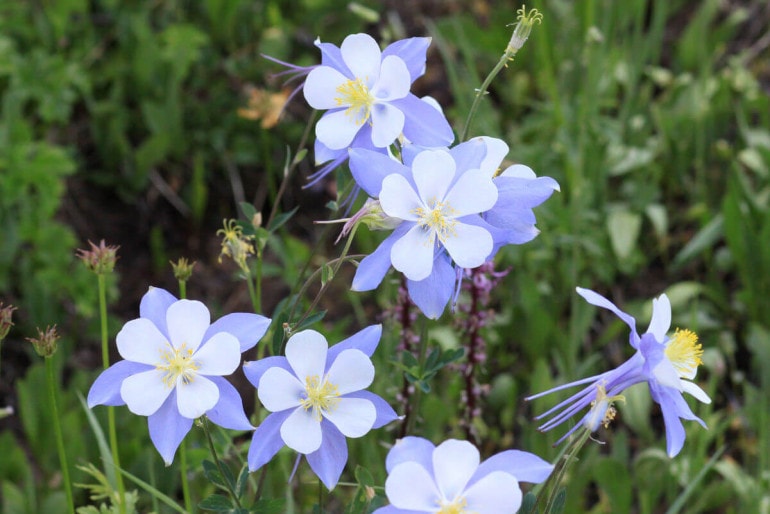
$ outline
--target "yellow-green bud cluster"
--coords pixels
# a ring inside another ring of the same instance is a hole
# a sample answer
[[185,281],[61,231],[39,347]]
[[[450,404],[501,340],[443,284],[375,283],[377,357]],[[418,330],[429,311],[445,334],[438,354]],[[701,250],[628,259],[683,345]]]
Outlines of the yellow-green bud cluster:
[[172,267],[175,278],[179,281],[186,282],[188,281],[192,274],[196,261],[190,262],[185,258],[181,258],[176,262],[171,261],[170,263]]

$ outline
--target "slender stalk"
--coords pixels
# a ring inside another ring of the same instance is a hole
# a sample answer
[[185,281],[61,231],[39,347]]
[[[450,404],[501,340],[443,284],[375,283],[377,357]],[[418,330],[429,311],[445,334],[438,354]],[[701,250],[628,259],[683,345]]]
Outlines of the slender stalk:
[[[183,494],[185,509],[188,512],[192,512],[192,502],[188,477],[188,469],[186,449],[186,444],[184,438],[179,446],[180,458],[180,477]],[[178,280],[180,299],[186,299],[186,280],[182,280]]]
[[68,513],[75,514],[74,502],[68,465],[61,426],[61,421],[59,413],[55,384],[56,381],[52,358],[46,357],[45,363],[48,387],[53,417],[53,422],[56,441],[68,507]]
[[[584,445],[591,435],[591,431],[583,426],[580,430],[577,436],[573,436],[564,451],[558,458],[555,467],[553,471],[543,486],[541,490],[544,494],[547,494],[545,506],[543,513],[550,514],[555,504],[559,491],[561,483],[569,467],[577,458],[577,454]],[[538,496],[535,506],[541,499],[541,495]]]
[[232,488],[228,480],[223,478],[227,476],[225,473],[217,453],[211,433],[209,428],[207,418],[206,420],[205,416],[201,418],[201,424],[203,428],[209,448],[215,463],[229,494],[235,503],[238,509],[243,509],[239,499],[235,492]]
[[320,479],[319,478],[318,496],[319,514],[324,514],[324,496],[323,485]]
[[[412,434],[416,422],[416,418],[421,400],[422,394],[422,389],[416,386],[412,406],[408,411],[411,415],[405,422],[407,426],[406,434]],[[420,370],[422,370],[426,361],[428,341],[428,322],[427,318],[423,316],[420,336],[419,359]]]
[[491,72],[487,75],[479,89],[476,90],[476,94],[468,114],[466,121],[459,139],[460,143],[467,140],[472,122],[478,110],[482,98],[487,92],[488,88],[492,81],[512,57],[506,51],[502,56]]
[[187,461],[186,445],[185,440],[182,440],[179,450],[180,450],[180,474],[185,510],[188,512],[192,512],[192,502],[189,483],[187,475],[188,466]]
[[[106,301],[106,280],[104,274],[97,273],[98,285],[99,309],[100,318],[101,338],[103,368],[107,369],[109,365],[108,332],[108,323]],[[118,448],[115,415],[115,408],[110,406],[107,411],[108,419],[108,429],[112,459],[115,467],[121,469]],[[126,514],[125,495],[125,486],[123,480],[122,474],[116,472],[115,476],[119,499],[118,503],[120,514]]]

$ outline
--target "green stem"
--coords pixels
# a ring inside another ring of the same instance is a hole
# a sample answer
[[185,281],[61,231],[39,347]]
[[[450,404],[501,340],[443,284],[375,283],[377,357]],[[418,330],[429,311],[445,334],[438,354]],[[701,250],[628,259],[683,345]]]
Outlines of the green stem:
[[495,65],[481,84],[481,87],[476,90],[476,95],[473,99],[473,102],[466,118],[462,133],[460,135],[460,142],[468,140],[468,132],[470,132],[471,126],[481,103],[481,98],[486,95],[490,85],[497,75],[504,67],[508,65],[508,61],[511,61],[516,53],[513,49],[508,49],[503,54],[499,61]]
[[74,502],[68,465],[62,432],[55,385],[55,374],[52,359],[47,356],[45,363],[49,393],[51,403],[55,436],[67,501],[69,514],[75,514]]
[[178,281],[179,289],[180,299],[186,299],[186,281],[184,280],[180,280]]
[[243,509],[239,499],[229,482],[225,477],[227,476],[224,471],[222,464],[218,456],[211,433],[209,428],[207,419],[204,416],[201,420],[201,424],[203,428],[209,448],[220,475],[223,479],[223,481],[229,494],[235,503],[238,509]]
[[[428,319],[423,316],[420,334],[419,361],[420,370],[422,371],[426,360],[428,341]],[[407,421],[407,427],[406,434],[411,434],[413,431],[421,401],[422,391],[421,387],[416,387],[413,399],[410,418]]]
[[[543,486],[542,491],[547,495],[545,507],[543,511],[544,514],[550,514],[555,504],[560,488],[561,483],[570,465],[577,459],[576,455],[584,445],[591,435],[591,431],[584,427],[579,430],[579,434],[571,438],[569,444],[559,456],[553,471]],[[535,506],[541,500],[539,494]]]
[[[106,302],[106,282],[104,274],[97,274],[98,284],[99,309],[100,319],[103,369],[107,369],[109,365],[108,332],[108,322]],[[116,425],[114,407],[108,407],[108,429],[112,459],[114,467],[121,469],[118,448]],[[118,505],[120,514],[126,514],[125,493],[125,489],[122,474],[116,472],[115,479],[119,497],[119,501]]]
[[179,450],[180,450],[180,474],[185,510],[188,512],[192,512],[192,503],[190,489],[187,474],[188,467],[187,462],[186,445],[185,440],[182,440]]

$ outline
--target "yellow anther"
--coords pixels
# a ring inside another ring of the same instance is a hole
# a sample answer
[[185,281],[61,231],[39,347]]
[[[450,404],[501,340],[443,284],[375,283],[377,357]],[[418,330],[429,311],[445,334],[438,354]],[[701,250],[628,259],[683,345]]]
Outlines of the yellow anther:
[[703,353],[702,345],[698,343],[698,337],[693,331],[676,329],[675,333],[670,339],[665,349],[665,355],[673,365],[681,377],[693,377],[698,367],[702,362],[701,357]]
[[476,514],[468,510],[467,509],[467,499],[460,497],[462,498],[457,499],[450,503],[446,503],[442,501],[439,503],[440,509],[436,514]]
[[455,228],[457,223],[454,219],[450,219],[456,212],[448,203],[432,200],[428,203],[433,206],[429,208],[418,207],[412,211],[418,218],[417,224],[421,227],[431,229],[435,231],[439,240],[443,243],[451,236],[456,235]]
[[340,106],[347,105],[346,114],[354,119],[355,123],[359,125],[363,124],[370,117],[371,108],[374,103],[374,98],[365,82],[360,78],[355,78],[347,81],[335,89],[340,96],[335,97],[336,104]]
[[192,349],[188,349],[185,342],[177,349],[173,348],[161,351],[161,359],[163,363],[155,367],[157,369],[165,372],[162,378],[163,383],[170,388],[175,387],[178,378],[181,378],[184,384],[189,384],[194,380],[196,372],[199,368],[198,364],[192,359],[193,353]]
[[333,411],[339,402],[339,394],[338,387],[325,379],[322,382],[317,375],[306,377],[305,382],[306,398],[299,403],[306,410],[312,409],[314,414],[320,422],[323,412]]

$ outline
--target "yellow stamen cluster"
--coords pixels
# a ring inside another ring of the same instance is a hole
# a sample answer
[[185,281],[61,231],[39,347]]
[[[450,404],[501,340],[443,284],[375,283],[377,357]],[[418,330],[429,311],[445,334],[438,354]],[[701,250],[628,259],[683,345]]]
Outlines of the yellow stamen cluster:
[[467,510],[467,500],[464,498],[460,498],[450,503],[440,502],[440,510],[435,514],[475,514],[472,512]]
[[693,331],[677,329],[665,349],[665,355],[673,365],[681,377],[692,377],[695,373],[698,367],[702,362],[701,357],[703,353],[702,345],[698,343],[698,337]]
[[453,219],[448,219],[457,212],[446,202],[437,201],[434,199],[428,203],[433,206],[428,209],[421,207],[414,209],[413,212],[418,218],[418,225],[423,228],[431,229],[435,231],[439,240],[443,243],[451,236],[456,235],[455,229],[457,222]]
[[255,250],[252,242],[255,236],[251,235],[243,235],[243,228],[239,225],[235,219],[224,220],[224,228],[217,231],[217,235],[222,235],[221,252],[219,258],[220,263],[223,256],[228,256],[239,266],[244,273],[249,274],[250,270],[247,262],[247,258],[255,253]]
[[335,89],[340,96],[335,97],[336,104],[340,106],[346,105],[350,106],[345,111],[348,116],[352,117],[357,125],[362,125],[370,116],[372,106],[374,103],[374,98],[365,82],[360,78],[356,78],[347,81]]
[[161,359],[165,364],[157,365],[156,369],[166,372],[162,378],[163,383],[169,388],[176,387],[177,379],[181,377],[183,384],[190,384],[194,379],[199,366],[192,358],[194,352],[184,343],[178,348],[172,348],[161,351]]
[[595,399],[591,403],[591,410],[589,416],[583,424],[592,431],[596,431],[601,423],[604,428],[608,428],[609,424],[616,418],[617,411],[612,402],[621,401],[625,402],[625,397],[622,395],[607,396],[605,385],[602,383],[597,385],[597,391]]
[[316,375],[306,377],[305,382],[306,398],[299,403],[306,410],[312,409],[318,421],[321,421],[322,413],[334,410],[339,402],[339,394],[338,387],[326,379],[322,380]]

